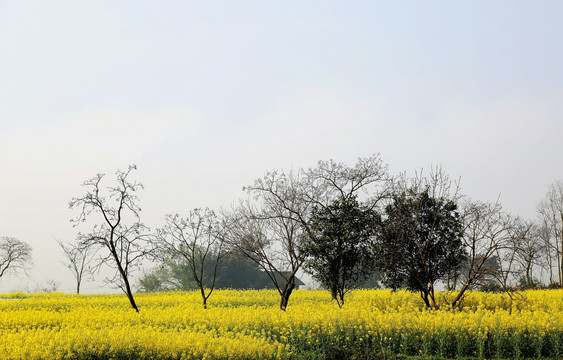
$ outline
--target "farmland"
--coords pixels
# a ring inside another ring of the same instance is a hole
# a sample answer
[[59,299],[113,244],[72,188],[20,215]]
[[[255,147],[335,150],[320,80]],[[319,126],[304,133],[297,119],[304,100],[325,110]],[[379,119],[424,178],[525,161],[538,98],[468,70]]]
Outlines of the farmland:
[[[341,310],[327,292],[300,290],[294,292],[286,312],[278,310],[279,295],[273,290],[218,290],[211,296],[207,311],[202,308],[200,295],[196,292],[170,292],[138,295],[139,314],[131,309],[125,296],[117,295],[21,294],[2,294],[0,298],[15,300],[0,302],[0,358],[5,359],[299,359],[382,358],[386,356],[434,356],[438,358],[561,358],[563,354],[563,290],[541,290],[521,292],[514,295],[472,292],[468,294],[461,309],[451,310],[443,303],[440,310],[426,310],[418,294],[405,291],[392,292],[387,290],[357,290],[351,293]],[[437,297],[443,302],[455,294],[443,293]]]

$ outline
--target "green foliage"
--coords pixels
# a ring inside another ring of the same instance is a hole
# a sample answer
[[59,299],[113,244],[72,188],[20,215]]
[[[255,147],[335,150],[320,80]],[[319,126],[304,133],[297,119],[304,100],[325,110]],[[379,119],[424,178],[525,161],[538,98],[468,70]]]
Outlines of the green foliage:
[[363,206],[354,196],[350,198],[339,198],[327,207],[314,207],[310,223],[310,236],[304,240],[300,251],[307,259],[305,267],[320,284],[331,291],[332,298],[338,302],[339,306],[343,306],[345,294],[353,288],[366,280],[374,271],[373,239],[379,219],[378,215],[373,209]]
[[436,307],[434,296],[434,285],[439,280],[443,280],[449,274],[457,272],[466,259],[467,255],[462,243],[462,224],[457,209],[457,205],[451,200],[431,197],[427,189],[419,193],[412,190],[394,195],[392,201],[385,209],[385,218],[379,227],[376,245],[377,254],[376,263],[382,275],[384,284],[395,289],[401,287],[406,287],[411,290],[420,292],[427,307]]
[[[177,254],[169,253],[164,259],[162,263],[143,275],[139,280],[139,286],[142,292],[150,292],[170,290],[195,290],[199,288],[194,279],[193,274],[188,264],[184,258]],[[233,253],[222,258],[217,271],[217,277],[215,283],[215,288],[248,289],[262,289],[271,287],[271,281],[265,273],[259,269],[256,264],[239,255]],[[212,282],[213,267],[215,262],[212,253],[211,258],[205,265],[203,281],[204,286],[208,287]]]

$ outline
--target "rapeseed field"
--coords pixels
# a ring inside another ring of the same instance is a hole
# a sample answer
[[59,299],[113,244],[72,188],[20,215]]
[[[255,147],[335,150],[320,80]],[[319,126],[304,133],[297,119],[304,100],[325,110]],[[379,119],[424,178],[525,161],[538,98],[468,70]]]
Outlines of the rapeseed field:
[[325,291],[296,290],[292,296],[286,312],[278,310],[279,294],[270,290],[217,290],[210,299],[207,311],[202,308],[200,295],[196,292],[172,292],[136,295],[140,314],[131,309],[125,296],[118,295],[20,294],[2,294],[1,298],[14,299],[0,301],[0,359],[305,359],[374,359],[392,355],[419,356],[434,356],[440,358],[563,358],[563,290],[526,291],[510,295],[474,292],[468,294],[460,309],[451,310],[444,303],[455,294],[443,293],[437,296],[443,303],[439,310],[426,310],[418,294],[405,291],[373,290],[357,290],[348,295],[346,304],[341,310]]

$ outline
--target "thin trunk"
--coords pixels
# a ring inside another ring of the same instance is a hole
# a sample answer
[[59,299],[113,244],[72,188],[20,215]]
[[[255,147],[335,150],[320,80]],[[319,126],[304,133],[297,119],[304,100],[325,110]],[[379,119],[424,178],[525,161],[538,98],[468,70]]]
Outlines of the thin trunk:
[[126,274],[118,258],[117,253],[114,252],[116,251],[112,251],[112,254],[115,260],[120,274],[124,283],[127,296],[133,309],[134,309],[138,314],[139,310],[135,302],[129,282]]
[[131,305],[138,314],[139,310],[135,302],[129,282],[126,276],[122,273],[124,284],[125,282],[126,293]]
[[462,298],[464,294],[465,291],[469,288],[470,284],[468,281],[462,288],[454,300],[451,305],[452,308],[454,308]]
[[203,308],[206,309],[207,309],[207,298],[205,294],[205,291],[203,285],[201,285],[200,288],[200,290],[203,302]]

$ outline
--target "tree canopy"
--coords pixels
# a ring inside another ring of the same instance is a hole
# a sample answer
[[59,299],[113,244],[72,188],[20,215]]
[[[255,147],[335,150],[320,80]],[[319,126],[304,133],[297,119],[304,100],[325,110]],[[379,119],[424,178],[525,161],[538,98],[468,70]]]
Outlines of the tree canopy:
[[391,202],[385,209],[385,216],[379,227],[376,244],[376,265],[381,272],[384,284],[392,288],[406,287],[419,292],[427,307],[435,308],[434,288],[437,280],[444,280],[448,273],[456,272],[466,259],[466,253],[462,241],[462,224],[457,209],[457,205],[454,201],[443,198],[435,198],[430,196],[428,188],[420,192],[413,189],[394,195]]
[[374,270],[374,261],[373,240],[379,217],[374,210],[359,203],[355,196],[347,198],[341,198],[334,200],[332,204],[324,208],[314,207],[310,222],[311,236],[303,242],[301,251],[307,259],[305,267],[322,286],[330,290],[333,299],[342,307],[345,294],[372,274]]

